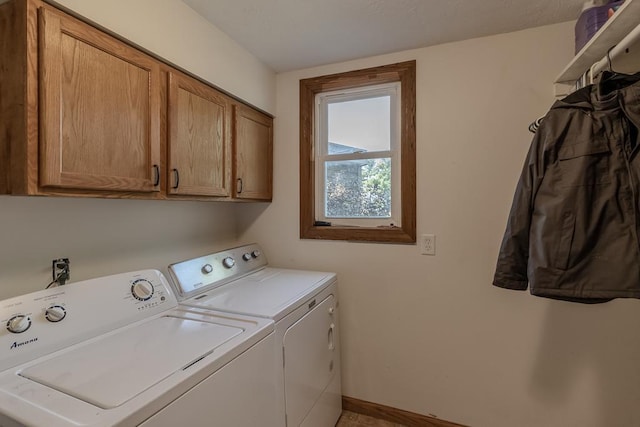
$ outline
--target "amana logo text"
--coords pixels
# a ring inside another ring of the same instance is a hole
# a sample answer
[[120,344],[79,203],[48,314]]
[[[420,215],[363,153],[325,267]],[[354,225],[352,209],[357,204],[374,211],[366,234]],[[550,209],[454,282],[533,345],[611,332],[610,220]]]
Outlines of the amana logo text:
[[25,345],[38,341],[38,338],[36,337],[29,340],[21,342],[13,341],[15,342],[11,345],[10,349],[14,349],[22,346]]

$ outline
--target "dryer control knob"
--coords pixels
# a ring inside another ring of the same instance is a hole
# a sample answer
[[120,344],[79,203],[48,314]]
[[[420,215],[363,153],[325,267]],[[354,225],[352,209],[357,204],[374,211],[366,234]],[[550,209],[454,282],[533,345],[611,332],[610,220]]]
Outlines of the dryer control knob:
[[232,268],[235,264],[235,260],[231,257],[225,257],[222,262],[225,268]]
[[205,264],[201,269],[204,274],[208,274],[212,272],[213,270],[213,266],[210,264]]
[[328,310],[328,313],[331,315],[333,315],[335,311],[334,307],[330,307]]
[[30,328],[31,324],[31,319],[26,315],[17,315],[8,320],[6,327],[8,331],[12,333],[20,333],[24,332]]
[[46,309],[45,314],[46,319],[51,322],[58,322],[62,320],[66,317],[66,312],[65,308],[59,305],[53,305]]
[[244,253],[242,257],[244,261],[248,261],[252,259],[252,255],[249,253]]
[[137,299],[141,301],[145,301],[150,299],[153,295],[154,291],[153,285],[146,279],[137,279],[132,283],[131,290],[132,295]]
[[251,252],[251,256],[254,258],[256,258],[260,257],[261,253],[259,250],[255,250]]

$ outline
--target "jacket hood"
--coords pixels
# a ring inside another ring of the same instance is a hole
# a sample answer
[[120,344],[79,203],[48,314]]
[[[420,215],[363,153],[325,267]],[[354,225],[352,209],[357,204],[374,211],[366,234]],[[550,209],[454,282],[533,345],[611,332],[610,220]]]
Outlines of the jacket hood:
[[574,108],[580,108],[584,109],[593,110],[594,106],[591,101],[591,96],[593,85],[589,85],[572,93],[564,98],[560,100],[558,100],[552,105],[551,109]]
[[617,73],[609,71],[603,71],[598,77],[596,83],[584,87],[557,101],[552,105],[551,109],[576,108],[591,110],[609,108],[613,105],[617,105],[619,93],[622,89],[622,95],[632,99],[632,102],[625,102],[627,109],[637,104],[637,94],[640,93],[640,73],[630,74]]

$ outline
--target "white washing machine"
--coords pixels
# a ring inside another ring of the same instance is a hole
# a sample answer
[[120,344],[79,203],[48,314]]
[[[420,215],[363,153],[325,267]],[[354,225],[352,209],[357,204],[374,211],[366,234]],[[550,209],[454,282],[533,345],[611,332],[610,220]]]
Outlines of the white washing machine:
[[0,332],[0,425],[4,427],[25,426],[143,426],[147,427],[204,426],[279,426],[276,395],[273,347],[275,343],[274,325],[271,320],[180,306],[164,276],[156,270],[143,270],[74,283],[0,301],[0,319],[5,326]]
[[169,272],[181,305],[254,316],[275,321],[275,341],[274,354],[280,375],[277,382],[279,402],[278,407],[282,426],[330,427],[335,425],[341,413],[341,391],[339,325],[337,283],[335,273],[293,270],[269,267],[265,256],[258,245],[252,244],[169,265]]

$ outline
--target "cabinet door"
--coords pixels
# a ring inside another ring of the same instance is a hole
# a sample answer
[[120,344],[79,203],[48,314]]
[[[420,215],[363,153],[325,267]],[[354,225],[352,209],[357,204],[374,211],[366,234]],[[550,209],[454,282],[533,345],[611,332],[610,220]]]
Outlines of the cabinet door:
[[242,105],[234,105],[234,135],[233,139],[234,153],[234,197],[244,199],[272,200],[272,154],[273,122],[272,118]]
[[229,196],[230,168],[230,131],[231,113],[229,99],[218,91],[194,79],[170,71],[169,76],[169,103],[168,107],[169,121],[168,144],[168,194],[175,194],[201,196]]
[[39,13],[40,103],[40,152],[39,177],[41,186],[96,190],[147,192],[159,191],[160,137],[160,65],[153,59],[98,30],[60,13],[40,8]]

